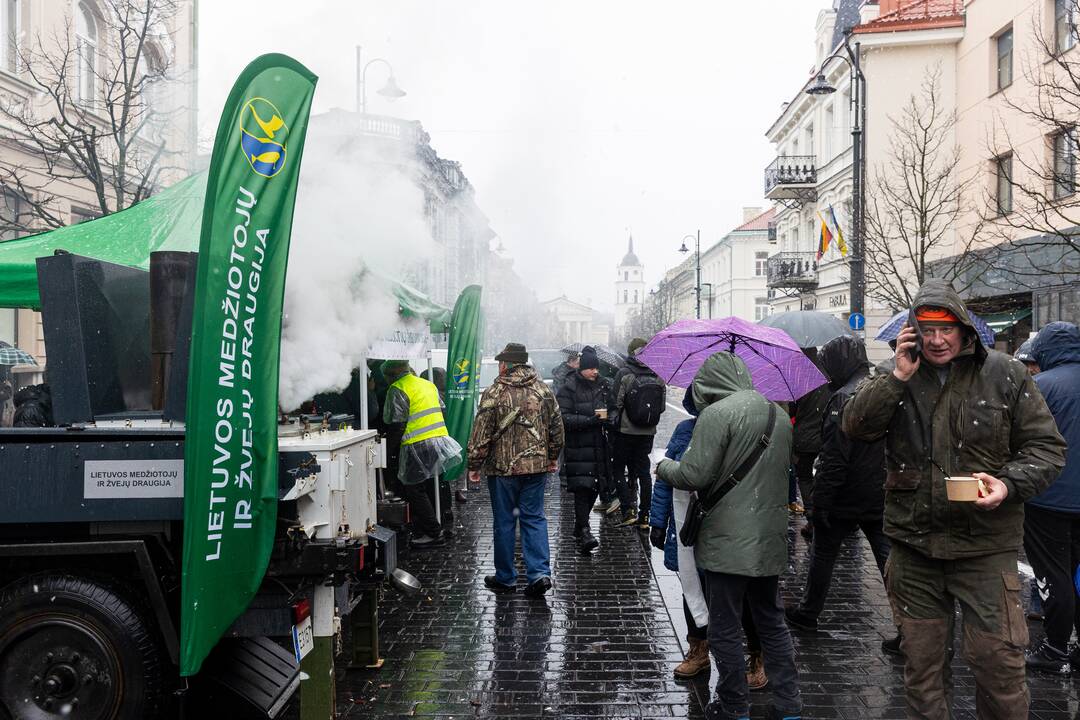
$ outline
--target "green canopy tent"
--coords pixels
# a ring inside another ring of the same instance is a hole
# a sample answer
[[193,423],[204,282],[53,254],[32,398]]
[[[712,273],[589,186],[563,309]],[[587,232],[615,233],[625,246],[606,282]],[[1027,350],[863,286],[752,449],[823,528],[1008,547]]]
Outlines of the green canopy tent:
[[57,249],[117,264],[149,270],[150,253],[158,251],[198,251],[207,173],[203,172],[192,176],[129,208],[94,220],[0,243],[0,307],[40,308],[37,280],[36,258],[51,256]]
[[[149,270],[150,254],[157,251],[198,251],[207,175],[202,172],[181,181],[129,208],[94,220],[0,243],[0,307],[41,308],[37,280],[36,258],[51,256],[58,249],[112,263]],[[386,279],[398,303],[401,316],[425,319],[432,334],[447,333],[452,310],[436,303],[419,291],[396,281]]]

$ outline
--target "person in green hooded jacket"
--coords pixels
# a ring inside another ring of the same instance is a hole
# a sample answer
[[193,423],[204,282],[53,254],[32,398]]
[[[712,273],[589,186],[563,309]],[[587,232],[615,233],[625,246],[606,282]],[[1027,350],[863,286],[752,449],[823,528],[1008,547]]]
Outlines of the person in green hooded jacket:
[[[879,365],[877,373],[862,383],[842,410],[843,431],[858,441],[886,440],[886,465],[884,527],[893,547],[885,569],[886,590],[901,630],[908,718],[943,720],[951,717],[951,652],[956,603],[963,612],[963,651],[974,676],[976,715],[982,720],[1013,720],[1028,717],[1029,695],[1026,681],[1024,651],[1028,641],[1026,618],[1020,603],[1017,552],[1023,536],[1024,503],[1048,488],[1064,465],[1065,445],[1044,399],[1024,365],[1008,355],[982,347],[963,301],[947,281],[932,278],[923,284],[913,302],[914,322],[899,333],[894,358]],[[949,501],[945,480],[951,476],[973,476],[985,486],[975,502]]]
[[718,667],[717,698],[706,710],[706,718],[741,718],[749,716],[749,695],[743,649],[741,616],[746,599],[759,635],[772,694],[774,718],[801,718],[801,703],[793,646],[778,591],[779,577],[787,569],[788,471],[792,445],[792,431],[785,412],[769,413],[770,402],[753,388],[750,373],[743,360],[728,351],[710,355],[696,375],[692,385],[693,402],[700,411],[689,445],[680,461],[664,459],[657,468],[657,476],[679,489],[707,493],[716,483],[723,483],[753,453],[767,431],[768,418],[774,418],[770,442],[741,481],[720,500],[704,519],[695,544],[695,559],[706,580],[706,599],[709,611],[708,642]]

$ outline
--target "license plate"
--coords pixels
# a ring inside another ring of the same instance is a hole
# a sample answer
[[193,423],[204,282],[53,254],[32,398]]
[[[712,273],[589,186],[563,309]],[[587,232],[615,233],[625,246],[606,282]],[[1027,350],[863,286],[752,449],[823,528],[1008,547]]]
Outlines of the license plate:
[[303,620],[292,628],[292,636],[294,648],[294,653],[298,663],[314,648],[314,642],[312,624],[312,619],[309,617]]

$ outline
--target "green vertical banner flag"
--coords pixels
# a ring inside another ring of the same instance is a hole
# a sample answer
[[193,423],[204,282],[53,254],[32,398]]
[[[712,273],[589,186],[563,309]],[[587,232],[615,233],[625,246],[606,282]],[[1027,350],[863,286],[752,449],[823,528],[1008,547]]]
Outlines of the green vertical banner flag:
[[[465,449],[472,429],[477,398],[480,367],[483,326],[481,307],[481,286],[471,285],[462,291],[455,305],[452,316],[447,359],[448,363],[445,418],[449,434]],[[444,478],[448,483],[457,479],[464,470],[465,457],[445,468]]]
[[186,424],[184,528],[181,605],[181,675],[196,674],[210,651],[259,590],[269,559],[275,535],[277,498],[277,412],[280,338],[286,270],[296,190],[316,75],[288,56],[268,53],[246,67],[231,90],[219,122],[210,165],[203,211],[191,340]]

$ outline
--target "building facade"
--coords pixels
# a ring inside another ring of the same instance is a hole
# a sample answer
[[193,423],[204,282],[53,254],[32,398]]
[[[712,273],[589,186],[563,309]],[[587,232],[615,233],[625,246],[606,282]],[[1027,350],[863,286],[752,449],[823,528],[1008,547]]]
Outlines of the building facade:
[[1031,331],[1052,320],[1080,321],[1076,304],[1069,301],[1080,284],[1080,255],[1068,241],[1080,223],[1080,198],[1077,194],[1075,112],[1080,90],[1062,74],[1079,66],[1076,0],[936,0],[918,3],[884,0],[880,4],[864,6],[860,25],[854,29],[853,40],[860,42],[869,92],[867,153],[868,167],[885,162],[889,156],[889,118],[919,90],[918,83],[930,74],[937,76],[943,111],[954,117],[945,148],[955,147],[958,159],[955,181],[962,191],[962,207],[944,242],[928,258],[935,275],[963,267],[953,283],[972,307],[998,331],[998,349],[1011,351]]
[[771,306],[767,288],[767,272],[768,258],[776,246],[774,219],[777,212],[772,208],[762,212],[761,207],[743,208],[744,222],[732,230],[717,242],[702,252],[702,318],[734,316],[757,322],[770,314]]
[[[776,243],[766,268],[770,313],[797,310],[818,310],[843,316],[851,309],[848,290],[850,279],[847,260],[835,242],[818,258],[822,218],[835,216],[842,233],[851,229],[852,168],[851,128],[853,123],[852,90],[847,64],[833,61],[826,66],[826,78],[837,90],[829,95],[811,95],[804,92],[816,78],[816,69],[803,80],[791,100],[783,104],[779,115],[765,134],[776,147],[777,156],[765,171],[765,197],[775,202]],[[859,22],[859,0],[837,0],[832,8],[819,12],[814,33],[815,69],[842,45],[847,32]]]
[[611,316],[606,316],[588,305],[571,300],[565,295],[540,303],[545,321],[547,344],[552,347],[560,348],[572,343],[595,344],[610,344],[612,331]]
[[[489,245],[495,234],[476,201],[474,189],[457,162],[441,158],[430,144],[430,137],[417,121],[333,109],[311,118],[311,133],[318,136],[322,145],[377,173],[397,173],[422,191],[423,219],[434,246],[407,269],[403,280],[440,303],[452,306],[461,290],[471,284],[482,284],[487,275],[486,266],[490,256]],[[378,242],[386,242],[387,238],[374,238]],[[316,149],[309,143],[308,154]]]
[[[113,13],[116,4],[98,0],[71,0],[64,2],[5,0],[0,6],[0,99],[7,107],[23,107],[28,119],[43,122],[59,117],[57,108],[30,76],[31,65],[45,82],[64,90],[70,102],[67,112],[82,123],[96,126],[106,139],[111,133],[107,109],[118,106],[104,98],[111,75],[119,65],[121,24]],[[155,80],[141,85],[139,100],[128,105],[140,108],[146,122],[129,139],[128,155],[145,157],[161,150],[167,158],[156,172],[146,174],[151,187],[164,187],[189,174],[197,159],[197,40],[198,0],[176,3],[176,11],[146,33],[143,60],[134,77],[153,74]],[[0,234],[0,242],[34,231],[51,227],[30,217],[29,202],[46,204],[54,225],[76,223],[101,215],[97,190],[72,164],[50,167],[16,120],[0,115],[0,165],[5,171],[0,184],[0,214],[5,226],[20,224],[32,226],[25,230],[8,229]],[[0,340],[22,348],[45,364],[45,350],[39,315],[31,310],[0,309]],[[51,80],[43,68],[66,66],[69,73]],[[116,199],[107,181],[103,190],[111,207]],[[10,173],[17,168],[21,181],[17,182]],[[104,154],[110,151],[102,145],[96,152]]]

